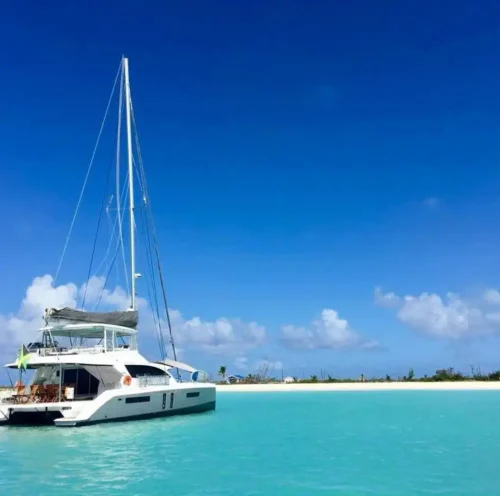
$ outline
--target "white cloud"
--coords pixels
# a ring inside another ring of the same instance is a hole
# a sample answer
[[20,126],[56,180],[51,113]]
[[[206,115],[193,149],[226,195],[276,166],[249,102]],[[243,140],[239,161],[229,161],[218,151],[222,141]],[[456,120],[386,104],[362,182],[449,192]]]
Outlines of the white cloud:
[[18,311],[8,315],[0,315],[0,342],[2,346],[16,348],[19,344],[33,339],[38,328],[42,327],[43,323],[42,317],[46,308],[55,307],[74,306],[77,304],[78,292],[77,286],[73,283],[65,284],[54,287],[52,275],[45,275],[41,277],[36,277],[28,288]]
[[[455,339],[492,333],[500,332],[500,312],[487,312],[485,308],[486,303],[497,303],[497,295],[500,295],[497,290],[491,289],[485,292],[482,299],[476,301],[463,298],[454,293],[448,293],[444,299],[438,294],[425,292],[417,296],[408,295],[403,297],[398,296],[393,293],[382,293],[381,289],[376,287],[374,297],[376,303],[383,306],[391,306],[397,308],[397,316],[399,320],[413,329],[427,334],[434,337]],[[388,300],[392,305],[384,305]]]
[[230,319],[222,317],[213,321],[203,321],[200,317],[196,317],[186,320],[178,310],[171,310],[170,313],[173,330],[176,341],[185,346],[191,346],[212,354],[237,355],[254,348],[264,343],[266,336],[266,331],[264,327],[254,322],[244,322],[239,319]]
[[[129,307],[130,301],[126,292],[120,287],[116,287],[112,290],[103,289],[104,278],[93,277],[79,288],[75,283],[63,284],[55,287],[51,274],[40,277],[36,277],[28,288],[18,311],[8,315],[0,315],[0,343],[2,350],[10,352],[22,343],[26,344],[36,338],[36,332],[43,324],[42,318],[46,308],[79,307],[85,293],[85,308],[91,311],[95,309],[95,304],[99,301],[100,309],[121,310]],[[186,320],[178,310],[170,310],[172,324],[176,345],[184,350],[188,348],[200,349],[206,352],[216,354],[238,355],[262,344],[266,337],[266,329],[254,322],[247,323],[237,319],[220,318],[213,321],[204,321],[197,317]],[[146,299],[136,298],[137,306],[141,312],[139,324],[140,332],[151,335],[156,331],[151,312]],[[162,329],[167,330],[166,323],[162,321]]]
[[312,322],[311,326],[307,328],[290,325],[283,326],[281,332],[281,336],[285,344],[293,348],[304,349],[336,349],[352,347],[367,348],[372,348],[376,347],[377,343],[364,341],[356,332],[351,329],[347,320],[341,319],[336,311],[332,309],[324,309],[321,314],[321,318]]
[[400,297],[393,292],[383,293],[380,287],[376,287],[374,293],[374,297],[375,301],[379,306],[390,307],[395,307],[399,306],[400,302]]
[[[131,306],[131,302],[129,294],[121,287],[117,286],[111,291],[104,287],[106,281],[104,277],[92,276],[87,283],[84,283],[79,290],[79,299],[85,298],[85,310],[92,311],[95,309],[97,304],[119,310],[125,310]],[[148,305],[147,300],[140,297],[136,297],[136,308],[140,310],[145,309]]]
[[483,297],[486,302],[494,305],[496,304],[500,304],[500,291],[499,291],[495,289],[489,289],[484,292]]

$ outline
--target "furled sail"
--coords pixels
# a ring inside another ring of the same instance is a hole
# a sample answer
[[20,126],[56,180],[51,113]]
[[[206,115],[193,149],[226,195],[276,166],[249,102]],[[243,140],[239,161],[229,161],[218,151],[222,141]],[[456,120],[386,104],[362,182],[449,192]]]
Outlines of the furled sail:
[[45,310],[45,320],[60,320],[75,323],[84,323],[101,324],[116,325],[134,329],[136,329],[138,324],[138,312],[134,310],[107,312],[90,312],[77,310],[67,307],[60,309],[53,308]]

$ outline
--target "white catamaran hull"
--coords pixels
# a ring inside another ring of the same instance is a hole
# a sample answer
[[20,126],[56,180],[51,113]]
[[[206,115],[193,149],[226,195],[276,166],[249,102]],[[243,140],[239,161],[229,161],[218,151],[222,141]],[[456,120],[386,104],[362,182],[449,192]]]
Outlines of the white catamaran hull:
[[0,425],[51,425],[73,427],[89,425],[106,422],[144,419],[185,414],[200,413],[216,409],[216,390],[213,384],[176,383],[174,387],[156,386],[128,389],[124,388],[106,391],[93,400],[85,401],[69,401],[53,403],[5,404],[0,405]]

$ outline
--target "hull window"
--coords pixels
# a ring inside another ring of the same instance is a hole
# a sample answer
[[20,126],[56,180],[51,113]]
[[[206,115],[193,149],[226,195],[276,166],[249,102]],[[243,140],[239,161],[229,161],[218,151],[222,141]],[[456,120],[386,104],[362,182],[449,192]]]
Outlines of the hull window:
[[135,403],[150,402],[150,396],[139,396],[137,397],[132,397],[126,398],[126,403]]
[[198,397],[200,396],[200,393],[198,392],[189,392],[186,394],[187,398]]

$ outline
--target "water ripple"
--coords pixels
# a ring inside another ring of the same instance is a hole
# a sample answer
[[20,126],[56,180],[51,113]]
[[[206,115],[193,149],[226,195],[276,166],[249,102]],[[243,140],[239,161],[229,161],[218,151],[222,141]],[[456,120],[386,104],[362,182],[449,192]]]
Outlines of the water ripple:
[[495,413],[500,410],[500,393],[494,392],[411,392],[351,393],[234,394],[221,396],[216,413],[186,417],[101,425],[76,429],[36,428],[0,428],[0,483],[3,491],[10,496],[25,495],[27,491],[38,496],[74,496],[100,494],[108,496],[158,496],[168,494],[179,496],[295,496],[323,494],[399,496],[440,495],[467,496],[497,494],[500,480],[496,465],[499,453],[500,426]]

